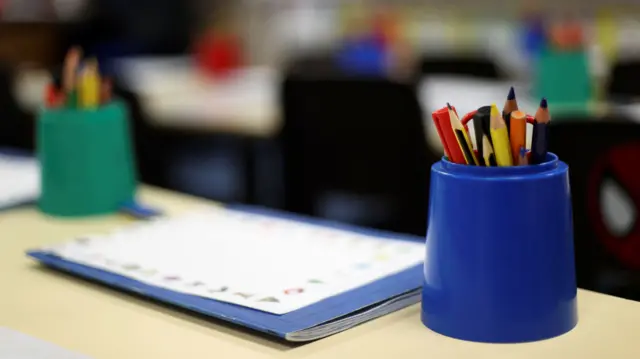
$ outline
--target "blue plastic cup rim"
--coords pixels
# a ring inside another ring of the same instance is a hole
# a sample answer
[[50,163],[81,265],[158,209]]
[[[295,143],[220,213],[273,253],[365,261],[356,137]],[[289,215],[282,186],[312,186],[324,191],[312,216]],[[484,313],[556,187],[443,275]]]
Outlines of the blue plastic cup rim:
[[444,156],[441,161],[442,168],[447,172],[452,173],[464,174],[472,176],[485,177],[489,178],[494,177],[508,177],[515,176],[517,177],[527,175],[539,174],[554,170],[559,166],[559,157],[553,153],[547,152],[546,161],[539,164],[522,166],[489,167],[481,166],[473,166],[464,164],[457,164],[450,161]]

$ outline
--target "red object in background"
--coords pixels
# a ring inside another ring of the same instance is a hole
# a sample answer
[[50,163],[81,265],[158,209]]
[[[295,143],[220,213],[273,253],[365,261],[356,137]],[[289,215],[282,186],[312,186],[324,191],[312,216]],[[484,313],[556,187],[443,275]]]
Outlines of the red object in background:
[[198,67],[208,74],[215,76],[224,76],[232,70],[236,69],[241,66],[241,55],[240,42],[234,35],[210,33],[201,38],[195,48],[195,58]]
[[584,43],[582,25],[574,20],[570,22],[562,23],[551,27],[549,34],[551,41],[555,47],[561,50],[574,50],[582,47]]
[[394,15],[394,14],[382,12],[374,16],[373,23],[373,33],[374,37],[383,48],[386,49],[393,44],[398,40],[398,22]]
[[[619,263],[632,270],[640,270],[640,222],[637,217],[640,206],[640,172],[634,165],[640,157],[640,143],[629,143],[614,147],[598,159],[592,169],[589,177],[587,202],[590,220],[593,224],[597,237],[605,248],[614,256]],[[615,198],[619,201],[625,201],[635,208],[629,208],[631,216],[622,229],[610,222],[612,217],[618,217],[618,213],[607,213],[605,202],[607,196],[624,196],[628,198]],[[618,189],[614,193],[606,193],[605,190],[612,185]]]

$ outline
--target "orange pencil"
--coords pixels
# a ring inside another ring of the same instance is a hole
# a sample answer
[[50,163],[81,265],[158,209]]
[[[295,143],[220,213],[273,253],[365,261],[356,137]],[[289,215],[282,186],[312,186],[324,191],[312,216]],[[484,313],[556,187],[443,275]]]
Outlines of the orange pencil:
[[512,151],[513,163],[518,163],[520,156],[520,148],[526,146],[526,114],[523,112],[518,110],[512,112],[510,116],[510,132],[509,130],[511,149]]
[[68,52],[65,58],[64,65],[63,64],[62,84],[63,88],[66,93],[69,93],[75,90],[77,70],[82,58],[82,50],[78,47],[72,47]]

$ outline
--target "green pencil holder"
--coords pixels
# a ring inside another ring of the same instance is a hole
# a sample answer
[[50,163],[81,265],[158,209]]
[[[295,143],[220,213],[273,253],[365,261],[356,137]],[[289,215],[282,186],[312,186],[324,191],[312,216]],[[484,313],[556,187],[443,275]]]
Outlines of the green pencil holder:
[[41,112],[37,126],[37,151],[41,166],[41,174],[42,190],[39,205],[40,211],[55,216],[86,216],[113,213],[117,211],[123,202],[133,200],[136,192],[137,181],[129,127],[127,106],[122,102],[116,101],[94,110],[72,109],[45,109]]
[[568,51],[560,51],[546,50],[541,53],[535,64],[534,93],[538,98],[546,97],[550,106],[554,108],[556,114],[560,109],[571,113],[587,111],[594,96],[593,83],[590,75],[588,55],[584,50]]

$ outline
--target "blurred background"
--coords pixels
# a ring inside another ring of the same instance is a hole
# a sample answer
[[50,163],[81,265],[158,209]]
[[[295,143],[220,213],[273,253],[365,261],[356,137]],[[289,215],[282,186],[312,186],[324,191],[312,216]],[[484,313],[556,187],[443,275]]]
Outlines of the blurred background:
[[640,172],[635,172],[640,156],[640,86],[640,5],[631,0],[509,2],[490,0],[386,0],[0,0],[0,146],[33,150],[33,124],[44,101],[44,90],[72,45],[81,45],[86,55],[97,58],[102,72],[113,79],[115,94],[129,103],[140,177],[145,183],[226,202],[244,202],[388,230],[425,235],[430,167],[443,153],[429,114],[450,101],[462,114],[493,102],[503,104],[510,86],[515,86],[520,106],[532,114],[540,97],[548,96],[553,116],[551,149],[571,166],[579,282],[580,286],[630,298],[640,298],[640,229],[636,217],[640,194]]

